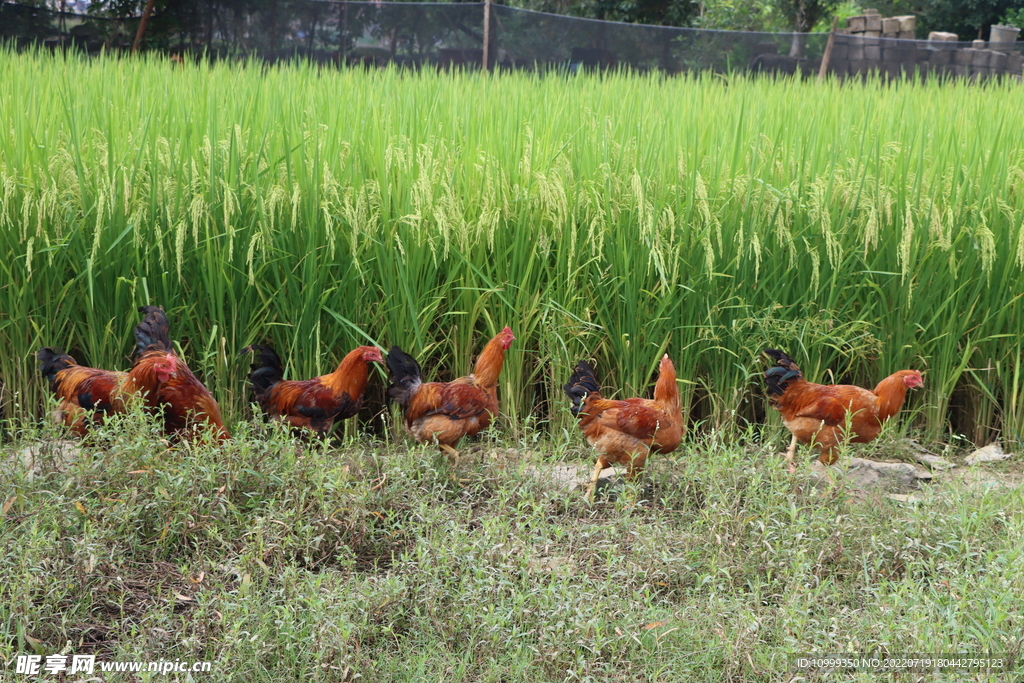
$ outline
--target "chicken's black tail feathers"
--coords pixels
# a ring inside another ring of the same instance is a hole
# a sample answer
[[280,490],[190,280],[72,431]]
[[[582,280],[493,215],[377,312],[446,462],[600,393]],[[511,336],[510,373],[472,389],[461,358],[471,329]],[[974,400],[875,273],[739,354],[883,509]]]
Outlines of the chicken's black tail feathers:
[[763,352],[774,361],[775,365],[765,371],[765,378],[769,395],[774,396],[782,396],[790,385],[797,380],[803,380],[803,374],[793,359],[783,352],[776,349],[767,349]]
[[388,390],[388,396],[401,405],[405,406],[408,400],[422,384],[422,375],[420,367],[415,359],[395,344],[387,355],[386,361],[391,377],[391,385]]
[[134,332],[136,340],[135,357],[137,358],[148,351],[174,352],[169,335],[169,322],[162,307],[146,305],[141,307],[137,310],[143,314],[143,319],[136,327]]
[[588,395],[600,392],[600,386],[596,378],[593,368],[587,361],[581,360],[575,365],[572,375],[569,380],[563,387],[564,392],[571,399],[573,404],[571,411],[573,415],[578,415],[580,410]]
[[255,353],[248,377],[256,400],[261,403],[271,388],[282,381],[284,369],[281,360],[271,346],[254,344],[246,347],[239,354]]

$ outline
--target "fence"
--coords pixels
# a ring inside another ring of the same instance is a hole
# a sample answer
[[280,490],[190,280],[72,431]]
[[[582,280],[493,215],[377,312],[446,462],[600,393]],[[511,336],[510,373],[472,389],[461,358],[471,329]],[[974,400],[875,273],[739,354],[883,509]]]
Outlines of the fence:
[[[260,58],[271,62],[299,57],[323,63],[376,66],[392,63],[413,67],[480,68],[487,41],[488,67],[503,69],[563,69],[628,67],[639,71],[658,70],[669,73],[707,70],[722,72],[747,69],[757,71],[816,74],[830,34],[753,33],[639,25],[568,17],[481,3],[358,2],[322,0],[281,0],[264,4],[261,11],[247,9],[247,3],[210,0],[205,3],[174,7],[152,17],[146,48],[182,53],[205,53],[213,58]],[[842,77],[876,71],[893,75],[910,72],[962,75],[1020,74],[1019,46],[1002,56],[978,55],[971,43],[943,43],[939,48],[925,41],[892,40],[837,36],[831,71]],[[21,45],[38,44],[54,48],[72,46],[89,51],[129,49],[139,19],[116,19],[56,12],[6,3],[0,5],[0,36]],[[958,52],[972,50],[966,57]]]

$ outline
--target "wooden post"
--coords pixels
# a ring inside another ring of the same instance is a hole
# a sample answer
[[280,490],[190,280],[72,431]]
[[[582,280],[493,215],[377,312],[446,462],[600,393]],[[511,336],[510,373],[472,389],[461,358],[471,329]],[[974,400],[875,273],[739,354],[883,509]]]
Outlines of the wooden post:
[[484,0],[483,42],[482,53],[482,69],[487,71],[489,62],[490,23],[490,10],[491,4],[490,0]]
[[832,29],[830,33],[820,67],[818,77],[819,81],[825,78],[831,57],[838,25],[838,17],[834,17],[833,22]]
[[136,54],[145,31],[146,26],[154,8],[155,0],[148,0],[142,16],[140,22],[133,44],[131,52],[132,54]]

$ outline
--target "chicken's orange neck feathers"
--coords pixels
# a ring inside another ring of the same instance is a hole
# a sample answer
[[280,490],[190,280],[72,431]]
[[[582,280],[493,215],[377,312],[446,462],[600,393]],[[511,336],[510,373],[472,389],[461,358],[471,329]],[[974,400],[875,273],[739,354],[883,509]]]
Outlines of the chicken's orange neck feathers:
[[348,353],[341,361],[335,371],[321,378],[323,384],[335,391],[346,391],[351,397],[361,396],[368,382],[368,364],[363,356],[365,351],[361,348],[356,348]]
[[654,389],[654,400],[660,405],[671,411],[674,411],[680,408],[680,398],[677,385],[677,375],[673,363],[665,355],[660,364],[659,377]]
[[496,385],[505,359],[505,349],[503,345],[504,333],[500,333],[487,344],[477,360],[474,371],[475,382],[478,386],[487,387],[492,387]]
[[883,379],[875,388],[873,393],[878,397],[879,419],[884,422],[899,411],[904,403],[908,387],[904,381],[903,372],[901,371]]

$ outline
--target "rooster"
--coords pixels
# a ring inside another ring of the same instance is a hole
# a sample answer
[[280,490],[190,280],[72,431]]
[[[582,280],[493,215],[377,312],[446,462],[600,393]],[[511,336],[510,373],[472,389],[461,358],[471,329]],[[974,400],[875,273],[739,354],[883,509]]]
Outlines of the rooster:
[[415,359],[394,345],[387,357],[387,364],[392,376],[392,383],[388,393],[402,408],[407,427],[418,443],[435,442],[442,452],[451,456],[453,469],[458,466],[459,454],[455,447],[464,436],[472,436],[486,428],[498,413],[497,381],[508,349],[515,338],[510,328],[506,327],[488,342],[477,360],[473,374],[446,383],[438,382],[424,383],[420,367]]
[[[84,437],[92,425],[102,423],[108,415],[125,412],[126,400],[136,393],[141,394],[148,408],[156,408],[155,392],[160,380],[157,376],[141,377],[125,372],[104,370],[79,365],[75,359],[59,348],[45,347],[36,352],[41,364],[40,370],[59,402],[55,415],[57,420],[64,423],[76,436]],[[148,314],[136,329],[136,336],[151,323],[149,310],[155,307],[145,307],[139,311]],[[137,357],[145,345],[139,341],[133,355]]]
[[589,444],[597,450],[598,456],[586,494],[587,499],[592,502],[601,471],[612,464],[624,463],[626,467],[626,477],[631,479],[640,475],[650,452],[670,453],[678,447],[685,430],[674,365],[667,354],[661,360],[653,399],[632,398],[621,400],[610,400],[603,397],[593,369],[586,361],[577,362],[569,382],[562,388],[573,402],[571,413],[579,419],[579,426]]
[[252,352],[256,355],[249,376],[254,395],[267,417],[287,421],[292,427],[310,429],[322,438],[328,434],[336,422],[356,415],[361,405],[363,393],[367,384],[370,362],[383,362],[381,350],[372,346],[360,346],[348,353],[332,373],[304,381],[283,381],[283,364],[271,346],[252,345],[242,349],[241,354]]
[[882,380],[873,391],[850,385],[821,385],[807,382],[793,359],[780,350],[768,349],[764,351],[775,363],[765,374],[770,404],[782,414],[783,422],[794,436],[785,455],[790,472],[795,472],[794,459],[798,443],[815,445],[820,451],[819,460],[826,465],[832,465],[838,457],[836,451],[840,442],[868,443],[877,437],[884,423],[899,411],[904,402],[907,390],[923,386],[923,379],[919,370],[901,370]]
[[106,416],[125,411],[120,389],[127,376],[125,372],[111,371],[79,365],[75,359],[59,348],[45,347],[36,352],[41,365],[40,372],[48,381],[51,390],[59,401],[55,416],[57,420],[64,423],[76,436],[83,437],[88,433],[91,425],[103,422]]
[[230,434],[224,424],[218,403],[206,387],[198,380],[184,361],[174,351],[170,341],[168,320],[162,307],[144,306],[139,309],[146,317],[136,328],[137,358],[125,382],[125,391],[142,394],[147,407],[154,408],[162,415],[165,433],[171,436],[192,436],[205,426],[216,440],[222,441],[230,438]]

